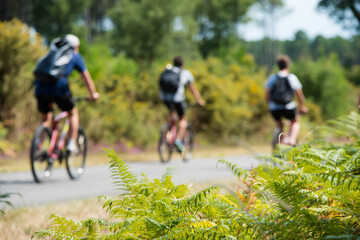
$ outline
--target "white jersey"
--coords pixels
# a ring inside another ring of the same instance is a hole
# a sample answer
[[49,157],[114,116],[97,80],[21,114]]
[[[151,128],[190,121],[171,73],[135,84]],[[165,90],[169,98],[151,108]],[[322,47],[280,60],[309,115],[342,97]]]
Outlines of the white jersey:
[[[265,85],[267,89],[271,89],[275,83],[277,79],[277,74],[281,77],[288,77],[289,83],[291,87],[294,91],[301,89],[302,89],[302,85],[296,75],[289,73],[285,71],[280,71],[276,74],[273,74],[269,76]],[[297,105],[295,101],[292,101],[286,105],[278,104],[270,100],[268,108],[270,111],[277,110],[290,110],[294,109],[298,106]]]

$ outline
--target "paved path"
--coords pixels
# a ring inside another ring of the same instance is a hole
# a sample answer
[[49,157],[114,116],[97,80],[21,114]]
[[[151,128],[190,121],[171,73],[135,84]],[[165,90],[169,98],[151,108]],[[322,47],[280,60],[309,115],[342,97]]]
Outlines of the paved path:
[[[0,174],[0,191],[3,193],[13,192],[20,193],[22,197],[15,195],[9,199],[15,207],[37,205],[41,204],[66,201],[76,199],[84,199],[90,197],[97,197],[101,195],[112,195],[116,194],[113,189],[112,180],[110,177],[108,166],[99,166],[87,167],[83,176],[78,181],[71,181],[68,177],[65,168],[55,169],[50,181],[44,184],[35,184],[30,172],[21,172]],[[231,172],[223,166],[215,166],[219,158],[208,158],[206,159],[194,159],[189,162],[185,163],[179,160],[175,160],[169,163],[165,164],[156,161],[154,162],[128,163],[132,172],[139,174],[144,173],[150,178],[160,178],[168,167],[174,167],[173,174],[173,179],[176,184],[193,182],[200,182],[213,181],[219,179],[230,179],[234,177]],[[225,159],[233,162],[246,169],[257,165],[260,161],[248,156],[242,156],[238,157],[226,157]]]

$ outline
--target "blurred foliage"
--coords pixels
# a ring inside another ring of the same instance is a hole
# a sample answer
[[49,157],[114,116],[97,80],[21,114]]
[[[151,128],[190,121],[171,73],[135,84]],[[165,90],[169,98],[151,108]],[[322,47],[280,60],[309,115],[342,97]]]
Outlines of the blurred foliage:
[[357,29],[355,30],[360,31],[360,16],[359,3],[358,1],[328,0],[320,0],[317,7],[323,10],[328,11],[329,15],[330,16],[334,18],[339,22],[345,27],[352,29]]
[[17,20],[13,20],[8,22],[0,22],[0,108],[0,122],[7,128],[11,129],[11,133],[16,133],[18,137],[37,119],[29,112],[25,109],[34,109],[35,103],[31,89],[34,80],[32,72],[37,59],[43,54],[45,49],[42,45],[42,40],[40,36],[32,31],[24,24]]
[[11,201],[9,201],[9,198],[13,195],[17,195],[21,197],[21,194],[17,193],[2,193],[0,190],[0,214],[5,214],[5,210],[9,207],[13,207],[13,205]]
[[307,59],[303,59],[295,63],[292,70],[298,77],[302,84],[304,93],[307,99],[319,105],[325,120],[336,117],[349,112],[349,110],[355,106],[357,97],[356,96],[356,91],[346,79],[344,71],[339,62],[338,58],[333,54],[330,58],[323,58],[316,61]]
[[[330,38],[326,38],[322,36],[317,36],[313,39],[310,39],[304,31],[299,31],[294,34],[294,39],[281,41],[267,38],[257,41],[249,41],[247,42],[243,41],[244,51],[253,55],[257,64],[263,66],[268,66],[269,71],[275,67],[275,58],[281,53],[285,53],[295,62],[299,61],[302,59],[311,59],[314,61],[324,58],[330,57],[332,55],[336,54],[341,65],[345,70],[346,78],[356,85],[360,85],[360,74],[356,71],[360,64],[360,58],[357,52],[360,51],[360,36],[354,36],[350,39],[346,39],[339,36]],[[272,54],[266,54],[270,52]]]
[[221,45],[229,45],[229,38],[236,36],[236,25],[249,20],[247,14],[251,6],[260,0],[214,0],[210,1],[202,0],[184,0],[180,2],[172,0],[141,0],[137,1],[125,0],[115,0],[111,1],[105,0],[98,1],[92,0],[49,0],[45,2],[37,0],[11,0],[3,0],[4,11],[0,11],[0,20],[9,20],[9,18],[17,17],[40,32],[48,41],[54,38],[72,32],[91,42],[96,41],[99,37],[103,40],[110,40],[115,51],[122,51],[129,57],[134,58],[138,61],[150,62],[157,57],[181,53],[189,55],[199,56],[199,48],[203,56],[209,55],[209,53],[216,54]]
[[[166,120],[167,110],[160,100],[158,90],[158,77],[166,65],[171,62],[170,52],[145,64],[127,56],[126,52],[117,52],[108,46],[109,42],[98,38],[93,45],[83,39],[79,49],[84,57],[86,65],[90,72],[101,97],[97,103],[78,103],[81,123],[85,128],[90,139],[94,142],[111,143],[123,143],[129,146],[141,147],[154,146],[157,142],[160,126]],[[256,63],[256,56],[247,53],[247,44],[232,36],[227,44],[221,44],[215,56],[201,59],[197,53],[185,55],[185,67],[193,73],[196,85],[207,104],[204,108],[192,108],[188,110],[190,120],[197,133],[211,142],[227,142],[235,137],[248,139],[252,136],[260,136],[271,133],[272,125],[264,99],[264,86],[267,74],[265,68]],[[32,73],[36,59],[46,51],[41,38],[18,20],[8,22],[2,22],[0,32],[0,60],[0,105],[2,110],[0,114],[0,122],[6,131],[5,139],[16,139],[16,144],[29,143],[39,118],[36,107],[36,103],[31,86],[33,79]],[[305,94],[311,111],[305,120],[316,123],[346,113],[356,101],[355,90],[347,81],[344,69],[335,54],[328,57],[324,54],[315,61],[305,55],[301,59],[295,62],[292,70],[299,78],[303,85]],[[84,96],[88,94],[79,74],[75,72],[69,79],[73,96]],[[173,21],[184,21],[191,26],[190,13],[179,20]],[[183,30],[180,28],[168,39],[180,37]],[[187,91],[187,100],[191,105],[195,102],[189,91]],[[187,47],[187,52],[194,47],[189,40]],[[347,75],[357,77],[355,69],[351,74],[347,71]],[[305,37],[301,32],[298,39]],[[185,11],[178,8],[179,12]],[[176,51],[181,52],[180,47]]]
[[[266,113],[266,108],[264,100],[263,102],[264,92],[263,84],[264,82],[264,77],[263,73],[253,73],[251,67],[252,63],[250,61],[249,65],[228,64],[217,58],[210,58],[205,61],[199,62],[194,62],[189,69],[194,75],[198,87],[204,99],[207,103],[204,111],[199,115],[199,119],[194,122],[195,126],[203,126],[202,128],[215,139],[229,138],[233,136],[248,136],[257,131],[257,124],[253,124],[255,120],[259,124]],[[243,58],[244,62],[248,61],[248,57],[246,54]]]
[[30,24],[35,27],[37,31],[43,34],[47,37],[49,41],[55,38],[68,33],[72,32],[74,28],[73,26],[78,19],[79,14],[83,14],[83,9],[89,6],[90,0],[50,0],[46,1],[38,0],[31,0],[31,15]]
[[199,38],[199,48],[203,57],[207,57],[210,53],[214,53],[223,45],[229,46],[229,41],[236,33],[236,28],[239,23],[247,21],[246,15],[251,5],[253,5],[257,0],[213,0],[209,1],[203,0],[198,0],[198,2],[195,13],[195,17],[199,25],[199,32],[197,37]]
[[8,131],[0,122],[0,154],[8,156],[15,156],[18,149],[18,146],[14,143],[8,140],[7,139]]
[[115,26],[114,33],[116,46],[121,49],[125,49],[128,56],[139,60],[152,61],[155,57],[159,56],[159,50],[167,39],[167,35],[171,30],[172,23],[177,15],[180,4],[173,0],[144,0],[138,1],[124,0],[118,2],[115,8],[110,11],[110,16]]
[[[86,127],[89,136],[96,141],[106,141],[112,143],[120,141],[143,147],[156,143],[161,125],[166,120],[167,110],[160,100],[158,90],[158,77],[168,62],[155,63],[150,69],[138,69],[137,65],[131,60],[126,58],[121,54],[115,57],[111,57],[110,52],[102,45],[94,45],[84,56],[98,90],[101,95],[99,102],[92,105],[80,105],[81,121]],[[263,73],[255,73],[253,59],[247,55],[238,60],[241,64],[234,63],[230,65],[218,58],[210,58],[205,61],[197,61],[185,63],[185,67],[193,73],[196,85],[207,104],[205,109],[198,108],[189,110],[191,122],[197,131],[209,138],[219,141],[227,139],[234,135],[247,136],[258,130],[258,124],[252,124],[255,120],[259,125],[267,111],[263,101],[264,91],[263,84],[265,79]],[[81,84],[72,84],[73,95],[84,95],[86,92],[79,77],[73,81]],[[195,100],[187,90],[187,99],[191,106]]]

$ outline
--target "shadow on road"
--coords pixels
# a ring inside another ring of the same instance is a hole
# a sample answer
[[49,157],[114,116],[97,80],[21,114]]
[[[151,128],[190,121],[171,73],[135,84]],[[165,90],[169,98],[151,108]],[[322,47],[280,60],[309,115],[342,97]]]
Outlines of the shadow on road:
[[29,184],[38,184],[36,183],[32,180],[12,180],[8,181],[4,180],[0,180],[0,185],[4,184],[5,185],[14,185]]

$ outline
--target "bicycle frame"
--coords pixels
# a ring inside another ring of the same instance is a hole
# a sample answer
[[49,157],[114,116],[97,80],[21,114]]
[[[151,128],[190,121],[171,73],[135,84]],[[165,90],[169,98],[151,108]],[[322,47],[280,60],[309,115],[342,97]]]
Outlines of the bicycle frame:
[[[67,112],[61,112],[53,118],[52,122],[52,126],[51,130],[52,130],[50,145],[48,152],[49,157],[53,159],[58,159],[60,154],[59,152],[55,152],[54,150],[57,146],[60,151],[64,148],[65,144],[66,137],[68,133],[70,126],[70,122],[68,117],[69,113]],[[58,123],[66,117],[65,121],[60,137],[59,141],[57,141],[59,132],[58,127]]]

